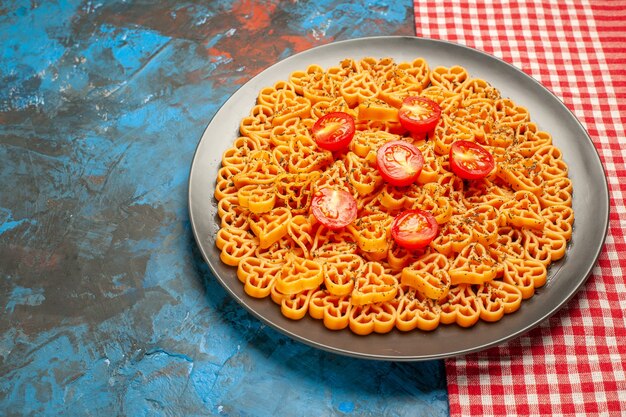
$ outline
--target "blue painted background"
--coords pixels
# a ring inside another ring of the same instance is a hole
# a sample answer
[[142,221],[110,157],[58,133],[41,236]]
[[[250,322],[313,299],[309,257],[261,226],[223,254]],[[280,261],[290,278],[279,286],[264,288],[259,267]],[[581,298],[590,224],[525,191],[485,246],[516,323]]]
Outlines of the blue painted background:
[[219,107],[241,85],[271,63],[313,46],[337,40],[371,35],[414,34],[412,1],[218,1],[205,2],[71,1],[7,1],[0,3],[0,328],[0,415],[257,416],[383,415],[400,416],[447,416],[448,409],[443,362],[403,363],[365,361],[322,352],[293,341],[262,325],[229,297],[211,276],[192,239],[187,210],[187,179],[193,153],[206,125]]

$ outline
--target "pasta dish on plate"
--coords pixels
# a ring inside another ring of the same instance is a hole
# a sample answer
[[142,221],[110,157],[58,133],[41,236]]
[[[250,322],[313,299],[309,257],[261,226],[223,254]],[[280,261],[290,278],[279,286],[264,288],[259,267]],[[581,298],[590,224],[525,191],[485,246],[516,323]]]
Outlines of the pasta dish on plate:
[[285,317],[297,320],[308,314],[332,331],[347,328],[359,335],[392,331],[434,330],[442,323],[470,327],[480,320],[494,322],[515,311],[546,282],[549,265],[565,256],[573,225],[572,186],[561,150],[553,145],[551,136],[531,121],[529,111],[460,66],[430,68],[424,59],[398,63],[389,58],[346,59],[329,68],[312,65],[261,91],[249,115],[240,121],[240,135],[223,155],[215,190],[221,224],[216,241],[222,262],[237,268],[237,275],[249,297],[272,299]]

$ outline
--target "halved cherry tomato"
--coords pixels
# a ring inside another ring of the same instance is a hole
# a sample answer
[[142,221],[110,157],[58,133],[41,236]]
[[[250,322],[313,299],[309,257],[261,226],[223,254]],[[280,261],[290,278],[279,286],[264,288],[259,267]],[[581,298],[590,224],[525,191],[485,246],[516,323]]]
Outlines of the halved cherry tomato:
[[399,140],[386,143],[380,147],[377,153],[377,164],[379,172],[385,181],[394,186],[405,186],[413,183],[419,176],[422,170],[424,163],[424,159],[420,150],[413,145],[404,141]]
[[345,227],[356,219],[357,215],[357,205],[356,201],[352,195],[346,191],[338,189],[333,189],[327,187],[319,189],[314,195],[311,204],[313,216],[323,225],[330,229],[339,229]]
[[441,107],[435,102],[425,97],[415,96],[409,96],[404,99],[399,110],[399,119],[402,126],[413,134],[418,133],[423,133],[432,131],[437,125],[440,119],[441,113]]
[[355,130],[355,125],[354,118],[349,114],[342,112],[334,112],[325,115],[316,121],[312,128],[312,132],[314,139],[319,147],[331,151],[337,151],[347,147],[354,136]]
[[455,174],[461,178],[470,180],[484,178],[495,168],[495,162],[492,154],[480,145],[469,141],[460,140],[453,143],[450,149],[449,156],[450,167]]
[[438,224],[434,216],[429,212],[417,209],[405,211],[396,216],[392,224],[391,232],[392,236],[398,245],[404,248],[411,250],[421,249],[427,246],[437,235],[439,228]]

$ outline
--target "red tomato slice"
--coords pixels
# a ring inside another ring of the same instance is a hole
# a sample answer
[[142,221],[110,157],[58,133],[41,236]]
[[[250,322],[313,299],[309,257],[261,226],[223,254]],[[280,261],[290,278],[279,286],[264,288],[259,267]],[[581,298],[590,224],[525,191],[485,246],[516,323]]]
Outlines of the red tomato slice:
[[495,165],[494,159],[490,152],[478,144],[472,142],[460,140],[453,143],[450,150],[449,156],[450,166],[452,170],[458,177],[470,180],[484,178],[494,169]]
[[312,132],[314,139],[319,147],[331,151],[337,151],[347,147],[354,136],[355,130],[355,125],[354,118],[349,114],[342,112],[334,112],[325,115],[316,121],[312,128]]
[[342,190],[328,188],[326,187],[319,190],[315,193],[312,202],[312,212],[315,218],[323,225],[330,229],[339,229],[345,227],[356,219],[357,215],[357,204],[353,196],[346,191]]
[[437,235],[439,228],[438,224],[434,216],[429,212],[417,209],[405,211],[396,216],[393,222],[391,230],[392,236],[398,245],[404,248],[411,250],[421,249],[427,246]]
[[399,140],[385,143],[379,149],[377,153],[377,165],[383,179],[393,186],[405,186],[411,184],[417,180],[422,170],[424,163],[423,155],[419,149],[413,145],[404,141]]
[[441,113],[441,108],[437,103],[425,97],[415,96],[409,96],[403,100],[402,104],[399,110],[399,118],[401,125],[412,133],[424,133],[433,130],[437,125],[440,119]]

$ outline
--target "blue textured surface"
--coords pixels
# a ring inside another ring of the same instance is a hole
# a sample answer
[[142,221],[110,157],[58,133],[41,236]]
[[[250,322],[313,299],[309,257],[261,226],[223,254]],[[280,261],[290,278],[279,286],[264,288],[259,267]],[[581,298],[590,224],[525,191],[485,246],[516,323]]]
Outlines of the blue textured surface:
[[256,416],[383,415],[402,416],[448,416],[443,362],[403,363],[365,361],[323,352],[295,342],[264,326],[224,293],[199,255],[190,230],[187,209],[187,179],[193,153],[207,123],[224,101],[244,82],[270,64],[309,47],[341,39],[384,34],[414,34],[411,1],[397,2],[372,0],[297,2],[243,0],[234,2],[221,0],[206,3],[61,1],[53,2],[2,2],[0,10],[0,256],[0,415]]

